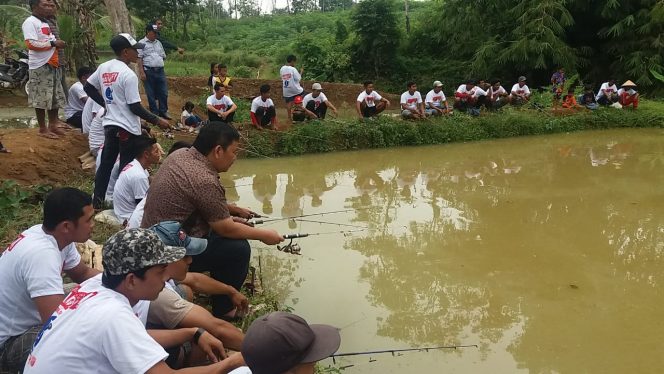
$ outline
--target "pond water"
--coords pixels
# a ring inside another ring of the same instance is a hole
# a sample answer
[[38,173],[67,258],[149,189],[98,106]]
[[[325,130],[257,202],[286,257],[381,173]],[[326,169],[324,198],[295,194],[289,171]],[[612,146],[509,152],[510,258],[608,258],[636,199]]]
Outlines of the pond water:
[[[302,256],[286,254],[258,242],[253,244],[265,287],[280,294],[283,302],[311,322],[328,323],[341,328],[343,352],[477,343],[478,348],[350,357],[337,360],[336,367],[347,366],[346,373],[657,373],[664,365],[664,130],[658,129],[589,132],[426,147],[362,151],[276,159],[240,160],[222,177],[229,199],[275,218],[351,209],[345,212],[305,217],[308,221],[276,221],[266,226],[284,233],[322,233],[344,230],[354,231],[301,238]],[[321,221],[353,226],[322,224],[310,221]]]

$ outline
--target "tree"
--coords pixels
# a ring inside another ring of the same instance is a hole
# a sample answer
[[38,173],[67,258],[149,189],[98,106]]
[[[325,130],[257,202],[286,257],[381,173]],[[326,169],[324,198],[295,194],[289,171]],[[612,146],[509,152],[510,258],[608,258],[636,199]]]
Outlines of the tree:
[[292,0],[292,12],[295,14],[313,11],[317,9],[317,5],[315,0]]
[[357,4],[351,16],[352,27],[357,35],[351,49],[353,66],[356,71],[361,74],[368,74],[374,78],[387,76],[392,68],[391,64],[395,60],[397,49],[400,43],[400,34],[398,28],[395,3],[391,0],[366,0]]

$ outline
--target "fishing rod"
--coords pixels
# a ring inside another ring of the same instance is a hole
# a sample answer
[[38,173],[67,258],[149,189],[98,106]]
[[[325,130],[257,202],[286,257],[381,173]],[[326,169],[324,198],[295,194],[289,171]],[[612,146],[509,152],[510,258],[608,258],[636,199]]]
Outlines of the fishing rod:
[[284,217],[269,217],[265,219],[261,220],[254,220],[253,223],[256,224],[260,224],[277,221],[286,220],[292,220],[300,218],[323,215],[340,213],[354,211],[369,209],[367,208],[359,208],[357,209],[346,209],[334,211],[306,214],[294,216]]
[[301,222],[305,222],[323,224],[334,225],[338,226],[349,227],[367,229],[369,228],[365,226],[348,224],[340,223],[330,222],[315,220],[306,219],[294,218],[293,221]]
[[336,234],[342,234],[346,236],[354,232],[364,231],[368,229],[363,228],[362,229],[348,230],[341,230],[324,232],[312,233],[299,233],[287,234],[283,235],[283,239],[289,240],[289,243],[283,246],[277,245],[277,250],[287,253],[299,255],[301,254],[301,248],[298,243],[294,243],[293,240],[300,238],[305,238],[310,236],[314,236]]
[[405,352],[428,352],[431,350],[452,349],[471,348],[479,348],[478,344],[472,344],[468,345],[463,345],[443,346],[425,347],[402,349],[380,350],[371,351],[355,352],[339,353],[331,355],[334,364],[336,364],[336,357],[355,356],[366,355],[370,355],[390,353],[394,356],[398,353]]

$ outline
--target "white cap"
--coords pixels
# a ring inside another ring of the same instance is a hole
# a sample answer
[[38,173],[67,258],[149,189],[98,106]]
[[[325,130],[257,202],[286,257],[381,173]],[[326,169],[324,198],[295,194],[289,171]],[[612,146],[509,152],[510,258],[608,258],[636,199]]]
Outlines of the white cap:
[[443,85],[441,81],[436,80],[436,81],[433,82],[433,87],[442,87]]
[[314,83],[312,86],[312,90],[322,90],[322,87],[320,83]]

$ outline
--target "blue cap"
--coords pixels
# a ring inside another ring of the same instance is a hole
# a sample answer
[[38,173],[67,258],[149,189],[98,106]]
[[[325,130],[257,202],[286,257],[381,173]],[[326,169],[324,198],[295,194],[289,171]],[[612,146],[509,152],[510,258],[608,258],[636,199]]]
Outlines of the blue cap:
[[157,234],[166,245],[171,246],[185,247],[187,256],[193,256],[201,254],[206,250],[208,242],[207,239],[191,237],[186,234],[181,228],[180,222],[175,221],[163,221],[149,228]]

